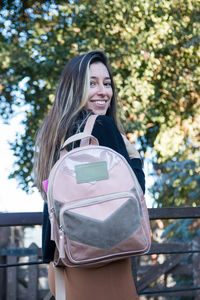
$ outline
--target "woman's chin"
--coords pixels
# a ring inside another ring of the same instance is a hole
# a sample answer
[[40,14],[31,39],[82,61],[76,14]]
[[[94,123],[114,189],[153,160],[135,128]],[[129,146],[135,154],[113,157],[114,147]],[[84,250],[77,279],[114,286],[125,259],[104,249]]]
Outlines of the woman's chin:
[[93,110],[93,113],[97,115],[105,115],[106,114],[106,110]]

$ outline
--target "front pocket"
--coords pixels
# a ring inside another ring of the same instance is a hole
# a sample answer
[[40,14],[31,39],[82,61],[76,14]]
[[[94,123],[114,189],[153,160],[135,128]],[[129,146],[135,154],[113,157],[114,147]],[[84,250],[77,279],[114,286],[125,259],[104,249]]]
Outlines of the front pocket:
[[86,248],[90,247],[99,250],[97,252],[102,249],[102,255],[106,255],[105,254],[130,237],[141,227],[140,205],[132,193],[128,192],[115,194],[89,199],[85,199],[71,204],[67,204],[61,209],[60,216],[61,224],[64,230],[65,235],[67,239],[67,250],[69,255],[73,256],[74,249],[72,250],[70,246],[71,242],[80,245],[85,246]]

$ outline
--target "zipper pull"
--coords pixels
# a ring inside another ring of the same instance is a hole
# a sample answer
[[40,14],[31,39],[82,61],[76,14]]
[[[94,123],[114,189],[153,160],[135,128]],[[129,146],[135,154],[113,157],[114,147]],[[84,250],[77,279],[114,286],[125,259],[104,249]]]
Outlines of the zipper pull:
[[54,241],[55,241],[55,236],[54,231],[55,231],[54,227],[55,223],[54,220],[55,216],[54,212],[54,208],[51,208],[50,211],[50,216],[51,230],[51,240]]
[[60,224],[59,231],[59,258],[65,258],[65,254],[64,243],[64,231],[62,226]]

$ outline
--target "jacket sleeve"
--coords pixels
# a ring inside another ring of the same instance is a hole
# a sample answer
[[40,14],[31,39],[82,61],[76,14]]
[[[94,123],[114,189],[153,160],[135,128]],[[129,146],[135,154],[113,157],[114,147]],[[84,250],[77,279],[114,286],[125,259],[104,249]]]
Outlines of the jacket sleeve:
[[131,167],[134,172],[143,191],[145,194],[145,176],[142,167],[142,163],[141,159],[137,158],[130,159],[124,142],[122,137],[120,133],[112,119],[106,116],[98,116],[96,120],[92,131],[92,135],[94,135],[98,140],[100,145],[108,147],[114,150],[123,156],[127,161]]
[[55,242],[50,240],[50,232],[51,230],[49,217],[47,201],[46,203],[45,201],[43,211],[42,230],[42,252],[43,260],[44,262],[48,262],[53,261],[55,248]]

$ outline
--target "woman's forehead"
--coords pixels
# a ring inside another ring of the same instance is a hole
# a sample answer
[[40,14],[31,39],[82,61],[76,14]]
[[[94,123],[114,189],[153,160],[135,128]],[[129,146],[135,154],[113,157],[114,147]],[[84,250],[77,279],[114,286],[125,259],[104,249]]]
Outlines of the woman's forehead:
[[110,78],[110,77],[107,67],[101,62],[95,62],[90,65],[90,77],[98,77],[103,75],[105,77]]

